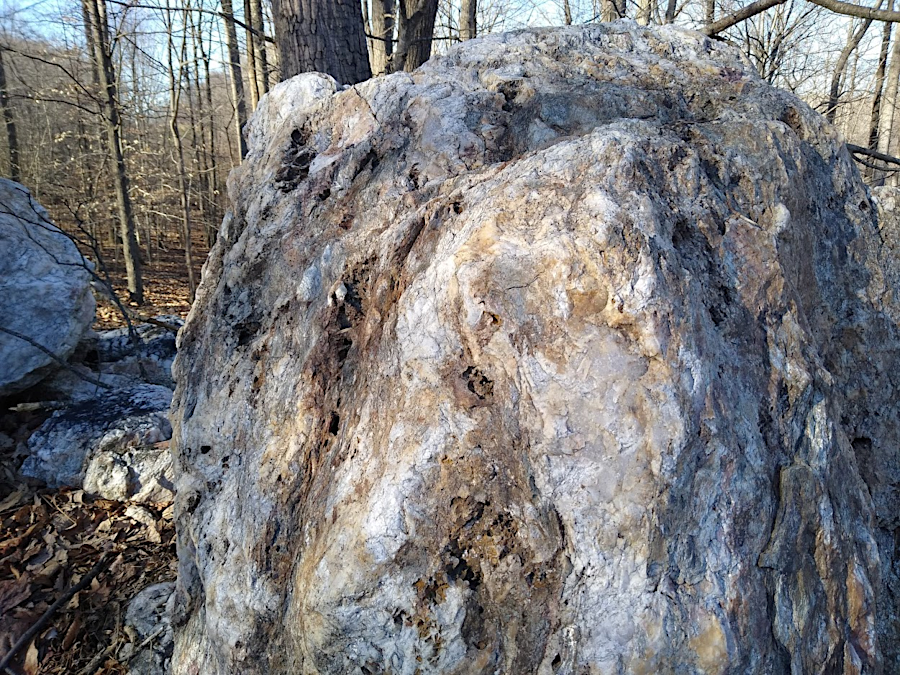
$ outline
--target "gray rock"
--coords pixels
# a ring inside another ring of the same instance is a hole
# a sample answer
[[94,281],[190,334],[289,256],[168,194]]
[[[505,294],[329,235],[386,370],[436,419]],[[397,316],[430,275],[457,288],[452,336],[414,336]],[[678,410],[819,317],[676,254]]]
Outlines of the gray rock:
[[172,501],[172,471],[167,442],[171,437],[171,427],[166,415],[172,394],[170,390],[156,385],[141,385],[111,392],[58,411],[37,430],[28,441],[30,455],[23,464],[21,471],[24,475],[43,480],[51,487],[68,486],[83,487],[86,492],[107,498],[125,501],[163,503]]
[[128,659],[129,675],[167,675],[170,671],[170,663],[173,646],[173,633],[170,620],[172,608],[171,603],[175,583],[166,582],[152,585],[144,589],[130,602],[126,612],[125,624],[133,633],[133,640],[119,654],[119,660]]
[[[73,242],[51,223],[46,212],[33,198],[24,186],[5,179],[0,179],[0,314],[3,318],[3,326],[30,338],[64,361],[70,355],[93,320],[95,305],[86,264]],[[54,359],[20,338],[0,331],[0,398],[13,395],[35,384],[59,367]]]
[[[96,344],[96,352],[98,360],[96,367],[99,371],[108,375],[127,376],[171,388],[175,386],[171,374],[171,369],[176,353],[176,335],[172,330],[153,324],[145,323],[134,326],[138,339],[137,351],[125,327],[98,333]],[[179,317],[162,315],[154,318],[173,326],[180,327],[184,322]]]
[[831,126],[799,100],[762,82],[735,50],[698,34],[625,22],[490,36],[463,44],[415,72],[375,79],[340,92],[322,75],[305,75],[277,86],[249,125],[250,154],[229,179],[231,206],[180,340],[173,411],[179,565],[173,673],[185,673],[862,673],[897,672],[896,601],[883,579],[894,560],[900,409],[900,343],[874,208],[846,149]]

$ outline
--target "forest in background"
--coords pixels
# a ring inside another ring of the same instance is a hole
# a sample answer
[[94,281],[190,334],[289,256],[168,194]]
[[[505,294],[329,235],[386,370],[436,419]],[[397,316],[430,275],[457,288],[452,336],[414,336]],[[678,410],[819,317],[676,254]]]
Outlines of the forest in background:
[[[0,134],[0,172],[26,185],[49,211],[51,218],[78,241],[82,249],[142,313],[185,313],[199,281],[199,271],[226,208],[225,183],[229,171],[239,164],[245,149],[240,129],[260,99],[282,76],[275,9],[269,0],[108,0],[49,0],[26,4],[13,0],[0,7],[0,107],[5,131]],[[894,0],[879,0],[873,10],[828,0],[758,0],[750,4],[724,0],[365,0],[359,7],[372,74],[413,69],[433,54],[480,34],[529,26],[575,24],[630,18],[644,24],[670,23],[703,30],[740,48],[767,82],[794,92],[833,121],[850,143],[869,183],[891,182],[900,140],[900,119],[895,119],[900,73],[900,37],[894,29]],[[321,0],[292,0],[300,10]],[[349,0],[324,0],[341,5]]]

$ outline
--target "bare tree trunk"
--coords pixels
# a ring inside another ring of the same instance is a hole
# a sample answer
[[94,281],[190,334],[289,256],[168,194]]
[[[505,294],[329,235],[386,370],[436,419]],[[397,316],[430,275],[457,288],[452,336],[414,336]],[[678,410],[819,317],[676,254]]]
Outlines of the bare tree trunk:
[[269,92],[269,69],[266,44],[264,37],[265,33],[265,27],[261,4],[260,0],[249,0],[250,14],[247,21],[256,32],[253,37],[256,46],[255,50],[257,74],[257,79],[260,95]]
[[[886,88],[880,111],[878,151],[891,156],[893,144],[893,128],[895,112],[897,104],[898,84],[900,84],[900,39],[894,41],[891,51],[890,59],[886,77]],[[876,177],[877,184],[884,184],[885,175],[882,171]]]
[[602,5],[601,20],[605,22],[618,20],[626,17],[626,8],[624,0],[602,0]]
[[204,71],[204,90],[207,120],[206,126],[207,136],[204,142],[208,156],[207,198],[210,205],[210,215],[206,230],[206,238],[209,248],[214,243],[220,217],[220,213],[217,196],[218,192],[218,172],[216,152],[215,111],[213,106],[212,89],[210,74],[210,59],[203,42],[202,25],[198,25],[194,33],[195,46],[199,54],[199,60],[203,63]]
[[235,118],[236,134],[241,160],[247,155],[246,143],[243,136],[243,128],[247,120],[247,116],[240,60],[232,1],[228,0],[221,0],[222,12],[224,17],[226,41],[231,79],[231,91],[234,102],[236,114]]
[[403,70],[411,72],[424,63],[430,58],[434,28],[438,6],[438,0],[398,0],[398,32],[397,47],[391,61],[391,71]]
[[655,0],[638,0],[638,7],[636,21],[641,25],[649,25],[652,17],[655,5]]
[[668,0],[665,15],[665,23],[672,23],[676,17],[677,9],[677,4],[676,0]]
[[[877,150],[879,138],[879,124],[884,82],[893,24],[885,22],[883,28],[883,32],[878,64],[874,79],[874,92],[872,108],[870,118],[868,149]],[[867,175],[870,181],[875,178],[874,170],[867,167]],[[888,0],[888,9],[893,9],[893,0]]]
[[[199,177],[198,197],[197,201],[201,220],[207,220],[212,216],[208,213],[211,209],[211,205],[208,200],[208,184],[210,179],[208,151],[206,144],[207,139],[200,71],[201,58],[198,50],[196,37],[198,32],[194,11],[189,11],[191,38],[191,61],[193,69],[188,65],[186,75],[186,79],[189,92],[193,91],[196,95],[196,107],[194,93],[189,94],[189,106],[193,149]],[[191,69],[193,73],[193,84],[190,80]],[[186,35],[188,28],[187,24],[184,29]],[[199,142],[197,130],[199,125]]]
[[474,39],[477,35],[477,0],[461,0],[459,24],[459,34],[460,40]]
[[715,20],[715,0],[704,0],[705,17],[704,21],[706,25],[712,24]]
[[[834,124],[840,95],[840,83],[843,78],[850,55],[858,46],[872,23],[872,19],[865,19],[855,32],[851,32],[850,36],[837,61],[832,75],[826,112],[826,117],[830,123]],[[879,0],[878,7],[882,4],[883,0]]]
[[115,73],[109,51],[107,38],[108,30],[105,26],[105,0],[86,0],[89,22],[88,29],[92,36],[94,54],[101,91],[100,97],[107,134],[108,151],[113,164],[113,174],[117,201],[119,221],[127,279],[127,286],[133,302],[143,304],[143,288],[140,256],[137,242],[133,212],[129,191],[129,181],[125,162],[121,137],[121,125],[117,99]]
[[371,66],[373,75],[379,75],[387,73],[394,49],[393,35],[395,22],[394,18],[395,4],[394,0],[372,0],[371,31],[372,38],[371,43]]
[[[175,72],[173,35],[174,28],[167,0],[166,12],[167,20],[167,47],[170,103],[169,128],[176,152],[180,196],[182,215],[182,233],[184,244],[185,261],[188,279],[190,301],[193,302],[196,290],[196,282],[193,268],[189,190],[186,173],[183,144],[178,124],[182,88],[183,72],[186,51],[187,29],[183,31],[179,58],[178,73]],[[185,25],[187,22],[187,17],[185,12]]]
[[4,63],[3,56],[4,49],[0,46],[0,107],[5,122],[8,151],[8,170],[10,178],[16,182],[21,182],[20,171],[17,133],[14,116],[8,100],[8,96]]
[[570,0],[563,0],[564,20],[566,26],[572,25],[572,13],[571,9]]
[[257,78],[257,44],[253,34],[253,30],[250,9],[250,4],[249,0],[244,0],[244,18],[247,25],[246,36],[247,72],[247,76],[250,88],[250,107],[251,111],[257,107],[260,96],[260,90]]
[[371,74],[363,27],[361,7],[358,0],[272,0],[273,16],[280,57],[281,79],[287,79],[301,72],[319,71],[329,74],[342,84],[353,84],[368,79]]

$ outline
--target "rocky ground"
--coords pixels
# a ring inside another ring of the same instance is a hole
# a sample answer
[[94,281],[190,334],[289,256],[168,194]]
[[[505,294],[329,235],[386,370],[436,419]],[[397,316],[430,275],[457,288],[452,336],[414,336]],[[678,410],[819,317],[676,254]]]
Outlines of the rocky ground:
[[[170,492],[156,484],[142,496],[122,493],[128,484],[113,481],[89,491],[71,487],[51,487],[54,481],[36,466],[38,478],[23,476],[23,463],[36,452],[42,438],[58,445],[62,439],[78,450],[78,443],[105,444],[114,466],[98,465],[101,477],[122,476],[125,464],[135,459],[136,442],[167,436],[166,424],[151,412],[148,438],[147,416],[132,415],[125,426],[97,415],[98,388],[71,372],[61,371],[50,382],[0,400],[0,660],[29,629],[33,634],[6,668],[6,673],[95,674],[159,672],[171,649],[171,635],[163,612],[175,578],[175,546]],[[135,359],[118,310],[107,300],[99,296],[92,330],[70,359],[78,372],[116,387],[107,399],[121,398],[122,389],[145,388],[168,397],[172,383],[168,370],[174,350],[174,332],[156,324],[137,324],[142,338],[142,359]],[[145,267],[146,305],[132,309],[141,316],[165,315],[162,322],[177,325],[189,309],[188,292],[180,250],[173,245],[168,251],[157,251],[154,264]],[[93,430],[84,426],[81,437],[71,432],[79,427],[67,423],[80,405]],[[94,578],[51,615],[50,608],[93,572]],[[149,447],[154,457],[166,456],[168,440],[158,440]],[[110,269],[116,288],[122,286],[121,271],[113,260]],[[97,440],[97,428],[112,432]]]

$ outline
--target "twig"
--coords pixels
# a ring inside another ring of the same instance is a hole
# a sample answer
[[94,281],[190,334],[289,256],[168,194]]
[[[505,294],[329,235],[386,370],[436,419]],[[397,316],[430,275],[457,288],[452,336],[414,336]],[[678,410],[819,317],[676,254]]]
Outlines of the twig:
[[56,355],[51,351],[38,343],[31,338],[14,330],[0,326],[0,331],[24,341],[47,355],[60,365],[82,379],[97,386],[107,389],[112,389],[110,385],[99,380],[86,375],[80,372],[71,365]]
[[60,598],[50,606],[32,626],[18,640],[0,662],[0,668],[5,669],[19,651],[33,639],[54,614],[58,610],[67,604],[75,594],[87,587],[106,565],[108,555],[105,552],[91,569],[78,583],[66,590]]
[[161,321],[153,317],[149,317],[132,310],[128,310],[129,314],[143,322],[163,328],[173,332],[177,333],[181,326]]
[[78,672],[78,675],[93,675],[106,658],[114,649],[116,643],[112,643],[105,648],[100,653],[96,654],[86,666]]
[[131,655],[126,659],[126,663],[130,663],[141,651],[156,639],[159,635],[163,633],[166,628],[166,624],[162,623],[140,643],[135,648]]

